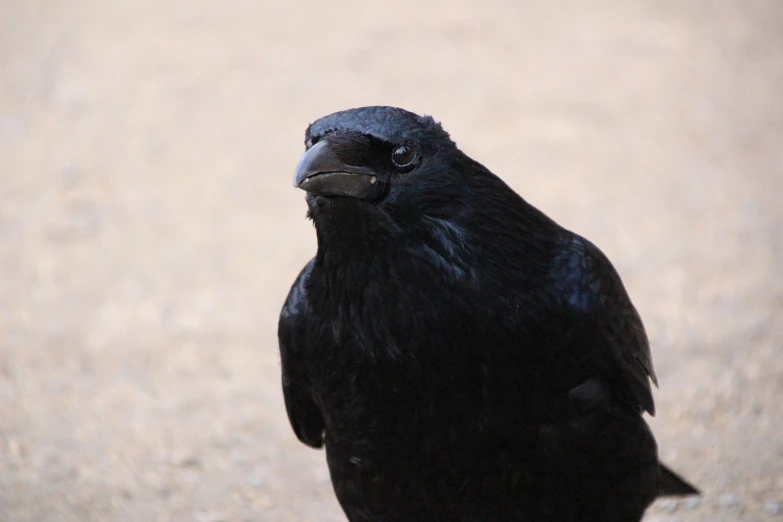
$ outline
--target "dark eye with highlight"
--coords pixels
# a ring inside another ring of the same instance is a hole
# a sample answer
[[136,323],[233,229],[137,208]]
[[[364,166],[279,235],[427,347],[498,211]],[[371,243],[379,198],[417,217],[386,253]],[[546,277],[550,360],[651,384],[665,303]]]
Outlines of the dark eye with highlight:
[[405,145],[400,145],[393,150],[392,157],[392,161],[394,165],[400,168],[410,167],[418,159],[418,155],[412,147]]

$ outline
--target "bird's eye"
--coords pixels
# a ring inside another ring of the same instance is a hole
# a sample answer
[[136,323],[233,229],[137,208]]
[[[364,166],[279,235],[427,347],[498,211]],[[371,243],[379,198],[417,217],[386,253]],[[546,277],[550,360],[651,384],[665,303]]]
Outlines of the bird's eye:
[[417,160],[418,156],[416,152],[413,148],[406,145],[396,147],[392,154],[392,161],[394,165],[401,168],[410,166]]

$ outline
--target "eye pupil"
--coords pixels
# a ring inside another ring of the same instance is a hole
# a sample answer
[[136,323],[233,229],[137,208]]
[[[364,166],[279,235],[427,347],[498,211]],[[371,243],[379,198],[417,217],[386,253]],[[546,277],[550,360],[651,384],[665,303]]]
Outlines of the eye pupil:
[[392,155],[392,160],[394,164],[398,167],[404,167],[408,166],[413,163],[417,156],[415,150],[410,147],[405,145],[401,145],[395,149]]

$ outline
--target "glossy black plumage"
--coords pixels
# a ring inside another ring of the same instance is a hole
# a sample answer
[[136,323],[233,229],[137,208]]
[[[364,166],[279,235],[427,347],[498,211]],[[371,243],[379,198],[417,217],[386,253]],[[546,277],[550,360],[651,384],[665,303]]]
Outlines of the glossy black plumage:
[[[305,135],[308,155],[296,175],[298,186],[311,191],[306,197],[318,240],[318,252],[294,283],[280,316],[279,334],[286,408],[296,437],[311,447],[325,446],[335,492],[350,521],[637,521],[658,494],[688,494],[696,491],[667,469],[661,474],[655,441],[641,413],[655,413],[650,381],[655,379],[649,346],[642,323],[610,261],[591,242],[564,229],[523,200],[495,175],[463,154],[434,120],[395,108],[369,107],[332,114],[312,124]],[[401,169],[390,158],[400,144],[415,148],[416,161]],[[339,176],[350,191],[331,192],[328,185]],[[345,176],[369,176],[347,185]],[[337,157],[345,169],[333,166]]]

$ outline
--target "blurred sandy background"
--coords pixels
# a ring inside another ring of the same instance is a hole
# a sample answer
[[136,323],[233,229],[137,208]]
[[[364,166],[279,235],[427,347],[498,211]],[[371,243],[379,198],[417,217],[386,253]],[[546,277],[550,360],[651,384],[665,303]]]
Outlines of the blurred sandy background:
[[706,492],[700,501],[658,502],[647,518],[654,521],[759,521],[783,518],[783,276],[783,5],[778,1],[628,0],[395,2],[385,9],[360,1],[302,1],[0,0],[0,521],[342,521],[321,453],[299,445],[289,427],[280,394],[276,326],[279,310],[296,273],[315,251],[315,235],[305,216],[304,194],[290,187],[307,123],[331,111],[367,104],[391,104],[436,116],[463,149],[498,173],[529,200],[564,224],[594,240],[614,260],[648,326],[661,385],[654,425],[663,458]]

